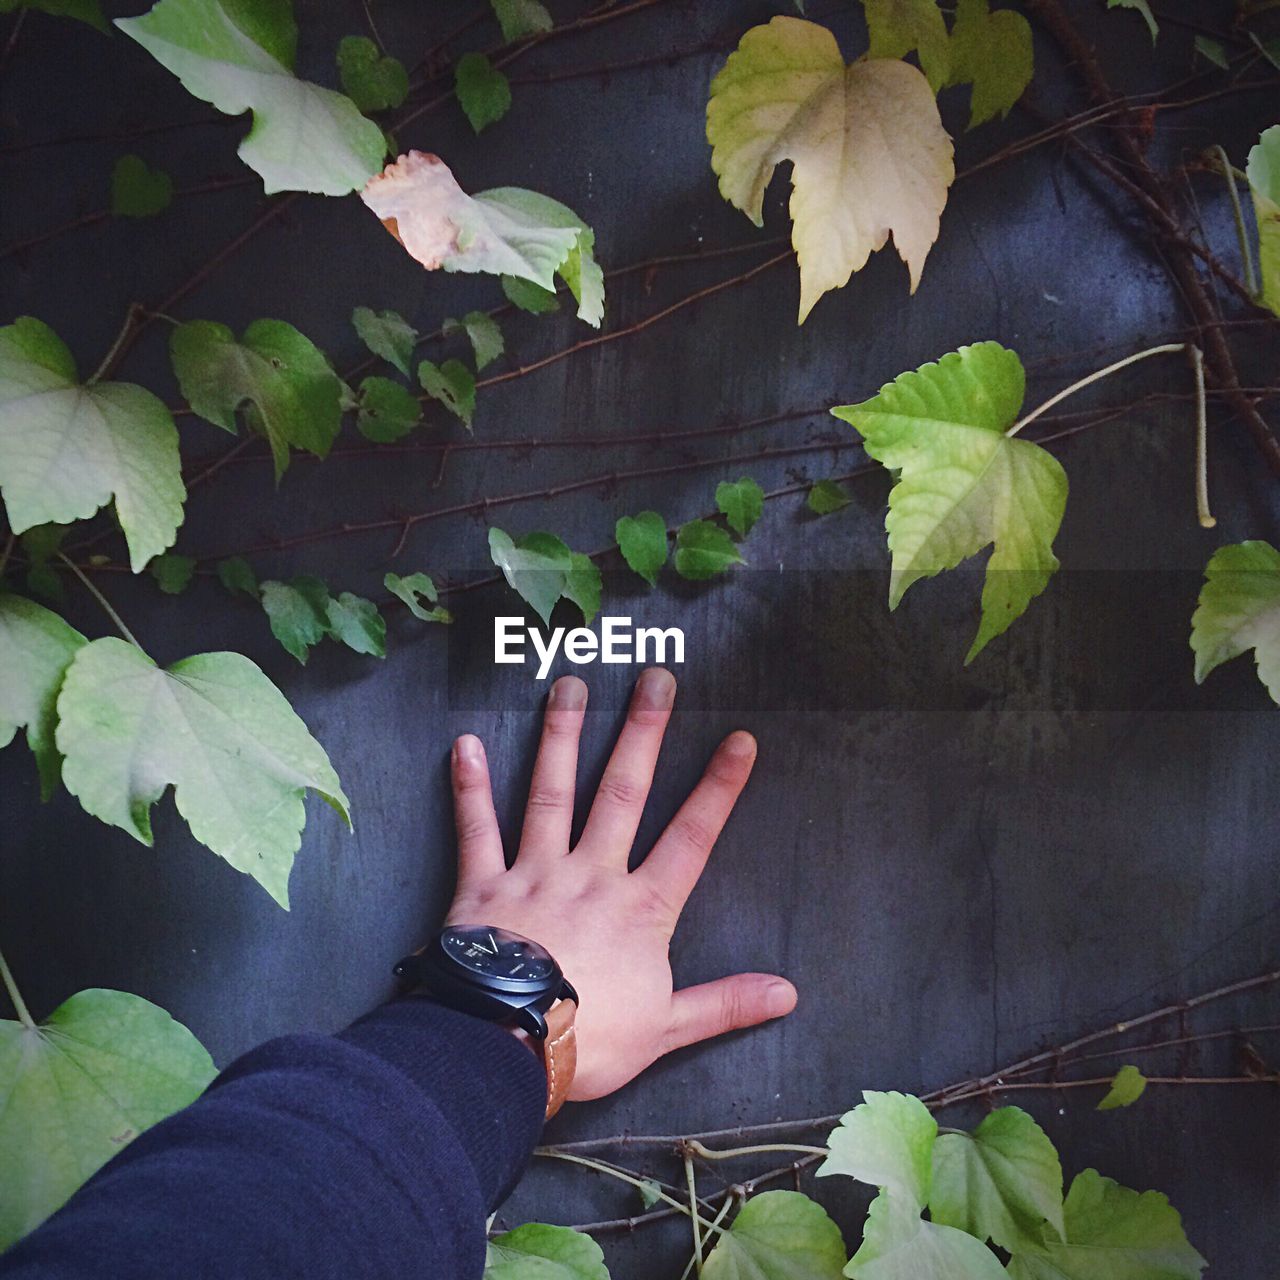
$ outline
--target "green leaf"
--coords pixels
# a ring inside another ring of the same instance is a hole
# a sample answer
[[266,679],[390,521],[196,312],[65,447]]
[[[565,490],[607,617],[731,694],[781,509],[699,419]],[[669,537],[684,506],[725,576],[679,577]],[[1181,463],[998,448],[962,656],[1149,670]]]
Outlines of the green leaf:
[[1259,241],[1260,302],[1274,313],[1280,316],[1280,124],[1266,129],[1248,155],[1246,174],[1252,195]]
[[63,782],[88,813],[151,844],[150,808],[172,783],[177,807],[195,838],[262,885],[280,905],[287,907],[287,881],[305,820],[303,799],[307,788],[315,790],[349,823],[347,800],[325,753],[281,693],[251,660],[234,652],[207,653],[186,658],[164,670],[134,646],[116,638],[103,638],[81,647],[68,670],[58,701],[57,746],[64,754]]
[[67,531],[67,526],[52,524],[36,525],[23,533],[20,540],[28,561],[26,585],[32,593],[49,602],[61,605],[66,596],[57,568],[49,563],[51,558],[57,551]]
[[808,508],[819,516],[829,514],[848,506],[851,500],[841,485],[829,479],[817,481],[810,490],[807,501]]
[[501,120],[510,108],[512,99],[508,78],[503,72],[494,68],[487,56],[477,52],[468,52],[460,58],[455,68],[455,89],[459,102],[475,133],[479,134],[489,125]]
[[932,1187],[928,1205],[932,1221],[964,1231],[982,1241],[989,1239],[1009,1252],[1039,1245],[1046,1221],[1061,1235],[1063,1228],[1063,1175],[1057,1152],[1046,1134],[1027,1113],[1016,1107],[1003,1107],[987,1115],[972,1134],[945,1134],[937,1139],[933,1152]]
[[1008,1280],[1004,1269],[986,1245],[960,1230],[921,1219],[903,1205],[895,1193],[883,1190],[871,1203],[865,1224],[862,1244],[846,1268],[845,1274],[858,1280]]
[[1158,36],[1159,27],[1147,0],[1107,0],[1108,9],[1123,8],[1133,10],[1140,14],[1146,23],[1154,44]]
[[991,341],[966,347],[900,376],[862,404],[832,408],[832,414],[851,423],[863,437],[868,455],[898,473],[886,521],[892,566],[889,606],[894,609],[913,582],[951,568],[995,543],[986,567],[980,627],[965,660],[970,663],[990,640],[1003,633],[1045,587],[1059,563],[1050,548],[1062,520],[1067,494],[1067,478],[1059,462],[1036,443],[1006,436],[1022,405],[1026,377],[1018,355]]
[[1104,1111],[1126,1107],[1133,1104],[1143,1093],[1147,1085],[1147,1079],[1137,1067],[1124,1064],[1116,1074],[1107,1093],[1097,1105],[1096,1110]]
[[88,989],[70,996],[37,1028],[6,1020],[0,1021],[0,1149],[6,1153],[0,1164],[0,1250],[8,1247],[59,1208],[84,1181],[141,1132],[195,1100],[216,1074],[211,1057],[190,1032],[157,1006],[137,996],[114,990]]
[[770,1191],[754,1196],[743,1205],[728,1231],[720,1235],[702,1270],[703,1280],[840,1280],[848,1255],[839,1229],[822,1207],[802,1193],[791,1191]]
[[1195,655],[1195,680],[1200,684],[1217,666],[1253,648],[1259,677],[1275,702],[1280,703],[1280,554],[1270,543],[1254,540],[1222,547],[1215,551],[1206,568],[1206,577],[1192,621],[1191,647]]
[[628,566],[651,586],[655,585],[658,574],[668,557],[668,539],[666,522],[656,511],[644,511],[633,517],[623,516],[615,524],[615,537],[622,555]]
[[958,0],[951,38],[951,65],[948,80],[949,85],[972,84],[970,130],[998,116],[1005,117],[1021,97],[1034,75],[1034,58],[1031,28],[1025,17],[1007,8],[990,12],[986,0]]
[[[109,30],[98,0],[0,0],[0,14],[23,9],[39,11],[55,17],[68,17],[85,23],[106,34]],[[0,1241],[0,1248],[4,1247]]]
[[817,1176],[843,1175],[889,1191],[910,1216],[917,1216],[929,1199],[932,1174],[932,1155],[937,1132],[937,1123],[919,1098],[895,1092],[863,1091],[864,1102],[845,1114],[828,1139],[829,1154],[817,1170]]
[[600,570],[593,560],[584,553],[572,552],[570,568],[567,573],[563,595],[581,609],[585,626],[590,626],[599,611],[602,592],[602,580]]
[[490,527],[488,536],[491,557],[495,566],[501,569],[507,582],[534,610],[544,623],[549,623],[554,606],[565,592],[569,572],[574,568],[573,554],[559,538],[544,532],[533,532],[515,541],[498,527]]
[[247,416],[250,425],[269,441],[278,478],[288,466],[290,445],[325,458],[341,426],[343,385],[323,353],[293,326],[280,320],[260,319],[251,323],[238,342],[230,329],[220,323],[198,320],[181,324],[172,331],[170,345],[172,363],[182,391],[194,411],[213,424],[235,434],[237,409],[246,404],[252,406]]
[[393,310],[385,310],[377,314],[369,308],[361,306],[353,310],[352,321],[358,335],[370,351],[386,360],[407,376],[411,376],[412,355],[419,336],[418,332]]
[[403,602],[415,618],[425,622],[451,623],[453,619],[449,611],[442,606],[430,609],[425,608],[421,602],[422,598],[434,605],[438,598],[438,592],[433,581],[427,574],[419,572],[403,577],[394,573],[387,573],[384,578],[384,586]]
[[428,360],[422,361],[417,368],[420,383],[430,396],[441,403],[459,418],[470,431],[476,400],[475,376],[457,359],[449,359],[438,365]]
[[408,253],[429,270],[440,268],[450,272],[481,272],[526,279],[550,291],[559,273],[579,301],[578,317],[598,327],[603,313],[603,275],[592,254],[595,236],[569,208],[539,193],[512,187],[491,189],[471,197],[461,189],[448,167],[437,156],[411,151],[389,166],[360,194],[363,201],[395,234]]
[[661,1189],[657,1183],[648,1179],[643,1179],[639,1188],[640,1194],[643,1206],[646,1210],[652,1207],[662,1199]]
[[230,592],[243,594],[255,600],[259,599],[259,588],[256,576],[251,566],[243,557],[233,556],[219,562],[217,569],[219,581]]
[[305,666],[311,647],[319,643],[329,632],[329,590],[323,582],[313,577],[297,576],[288,583],[272,580],[261,583],[261,601],[273,634],[285,649]]
[[528,1223],[489,1241],[483,1280],[610,1280],[601,1249],[590,1236],[567,1227],[536,1223]]
[[540,0],[491,0],[493,10],[500,24],[504,40],[510,43],[525,37],[549,31],[553,28],[553,18]]
[[345,95],[296,78],[280,58],[284,49],[272,39],[273,47],[263,47],[270,31],[262,25],[250,25],[256,7],[210,0],[161,0],[145,15],[117,20],[115,24],[180,79],[187,91],[226,114],[254,113],[253,125],[237,151],[241,159],[263,178],[266,193],[293,189],[338,196],[360,188],[380,166],[386,150],[382,131]]
[[328,635],[358,653],[384,658],[386,654],[385,640],[386,625],[375,603],[349,592],[342,592],[340,596],[328,599],[326,612]]
[[918,51],[922,68],[935,94],[947,83],[950,66],[949,39],[944,19],[936,0],[863,0],[870,39],[868,57],[899,59],[914,50]]
[[1046,1238],[1038,1252],[1016,1254],[1009,1263],[1008,1280],[1196,1280],[1207,1263],[1188,1242],[1179,1215],[1163,1194],[1153,1191],[1137,1193],[1090,1169],[1075,1177],[1064,1204],[1065,1242]]
[[193,557],[171,553],[165,553],[153,559],[148,567],[152,575],[163,592],[174,595],[179,594],[188,586],[194,573],[196,562]]
[[376,44],[365,36],[347,36],[340,41],[336,59],[344,92],[362,112],[376,112],[400,106],[408,95],[409,79],[404,66],[394,57],[382,56]]
[[503,275],[501,279],[502,288],[509,301],[518,308],[530,314],[547,314],[557,311],[560,304],[554,292],[519,277]]
[[718,509],[725,516],[730,528],[741,537],[745,537],[763,513],[764,494],[759,484],[749,477],[743,477],[735,482],[721,482],[717,487],[715,496]]
[[735,564],[746,563],[729,534],[719,526],[706,520],[696,519],[681,526],[677,533],[674,567],[681,576],[690,580],[705,580]]
[[842,287],[892,235],[895,249],[907,266],[913,293],[939,229],[939,221],[954,175],[953,146],[941,123],[934,94],[922,73],[903,61],[872,57],[846,67],[835,37],[825,26],[782,15],[748,30],[711,85],[705,124],[721,195],[760,227],[764,193],[779,162],[792,161],[792,240],[801,266],[800,323],[826,291]]
[[1225,70],[1229,69],[1229,60],[1221,42],[1203,35],[1197,35],[1194,39],[1194,47],[1197,53],[1221,69]]
[[91,516],[113,498],[135,573],[172,544],[183,515],[185,488],[182,480],[177,431],[169,411],[159,399],[139,386],[118,382],[78,383],[72,353],[48,326],[29,316],[0,329],[0,486],[12,531],[19,534],[44,523],[64,524]]
[[173,187],[171,176],[161,170],[152,168],[138,155],[128,154],[118,159],[113,170],[111,185],[111,211],[115,216],[148,217],[157,214],[167,208],[172,201]]
[[477,373],[482,370],[504,353],[504,342],[501,330],[496,321],[487,313],[474,310],[465,315],[461,321],[450,317],[443,322],[442,329],[446,335],[465,332],[473,348]]
[[400,383],[375,375],[364,378],[360,386],[357,420],[357,428],[367,439],[379,443],[389,443],[400,439],[412,432],[422,419],[422,407],[419,399]]
[[61,760],[55,741],[57,698],[67,667],[87,639],[56,614],[36,603],[8,592],[0,593],[0,748],[9,745],[19,729],[25,728],[28,745],[35,759],[41,786],[41,800],[48,800],[55,789],[60,778]]

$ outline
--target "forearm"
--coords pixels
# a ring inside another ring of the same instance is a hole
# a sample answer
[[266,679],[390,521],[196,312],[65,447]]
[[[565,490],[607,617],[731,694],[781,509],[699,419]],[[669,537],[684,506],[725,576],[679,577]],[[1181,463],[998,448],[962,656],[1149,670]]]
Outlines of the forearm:
[[541,1065],[530,1051],[501,1028],[411,999],[386,1006],[338,1036],[294,1036],[271,1041],[231,1064],[200,1101],[142,1135],[96,1175],[57,1215],[0,1259],[3,1280],[110,1280],[233,1275],[245,1280],[300,1276],[413,1278],[437,1274],[460,1280],[479,1276],[484,1265],[484,1217],[505,1197],[523,1169],[540,1132],[546,1087]]

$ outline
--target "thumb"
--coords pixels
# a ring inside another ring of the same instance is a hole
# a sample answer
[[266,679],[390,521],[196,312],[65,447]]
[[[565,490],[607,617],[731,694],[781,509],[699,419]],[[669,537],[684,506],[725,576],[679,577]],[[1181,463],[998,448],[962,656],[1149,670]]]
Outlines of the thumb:
[[701,1041],[732,1030],[750,1027],[791,1012],[797,1001],[797,992],[789,981],[773,974],[744,973],[677,991],[673,996],[671,1021],[666,1038],[668,1051]]

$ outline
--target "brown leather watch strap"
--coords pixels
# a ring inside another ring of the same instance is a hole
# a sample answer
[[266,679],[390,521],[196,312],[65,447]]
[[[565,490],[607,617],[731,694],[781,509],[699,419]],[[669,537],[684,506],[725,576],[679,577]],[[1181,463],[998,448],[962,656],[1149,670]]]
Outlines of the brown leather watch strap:
[[548,1085],[545,1118],[549,1119],[558,1111],[565,1100],[575,1074],[577,1055],[575,1020],[578,1005],[571,999],[561,999],[546,1013],[547,1035],[541,1045]]

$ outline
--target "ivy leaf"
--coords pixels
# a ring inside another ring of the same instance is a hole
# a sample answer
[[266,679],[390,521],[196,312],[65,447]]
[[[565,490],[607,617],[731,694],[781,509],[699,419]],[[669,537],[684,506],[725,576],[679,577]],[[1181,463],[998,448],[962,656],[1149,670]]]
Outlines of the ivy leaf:
[[638,1187],[644,1209],[650,1209],[662,1199],[661,1189],[657,1183],[648,1179],[643,1179]]
[[510,108],[512,100],[509,80],[503,72],[494,67],[486,55],[476,52],[468,52],[461,57],[455,67],[455,91],[462,108],[477,135],[486,127],[502,119]]
[[[52,16],[73,18],[89,25],[106,34],[110,31],[98,0],[0,0],[0,13],[6,13],[21,9],[40,11]],[[0,1250],[4,1247],[3,1241],[0,1241]]]
[[518,277],[503,275],[501,279],[502,288],[508,300],[518,308],[530,314],[547,314],[559,310],[559,301],[554,292],[550,290]]
[[251,566],[243,557],[233,556],[218,562],[217,573],[220,583],[232,594],[240,593],[258,601],[260,592],[256,576]]
[[329,599],[326,608],[327,628],[329,636],[356,652],[381,658],[386,656],[385,640],[386,625],[375,603],[349,592],[342,592],[338,597]]
[[69,997],[38,1027],[0,1019],[0,1148],[7,1156],[0,1164],[0,1250],[8,1247],[59,1208],[84,1181],[141,1132],[195,1100],[216,1074],[211,1057],[190,1032],[159,1007],[135,995],[115,990],[85,989]]
[[843,488],[835,481],[825,479],[817,482],[810,490],[807,501],[808,508],[819,516],[829,514],[848,506],[851,500]]
[[150,167],[142,158],[134,154],[127,154],[118,159],[113,170],[111,185],[111,211],[113,215],[139,218],[152,216],[166,209],[172,201],[173,189],[172,179],[164,171]]
[[696,519],[681,526],[677,533],[674,567],[681,576],[689,580],[706,580],[735,564],[746,563],[735,544],[726,531],[710,521]]
[[450,272],[480,272],[522,278],[551,291],[557,272],[579,299],[579,317],[598,327],[603,311],[603,276],[592,255],[594,235],[569,208],[549,198],[520,188],[498,188],[470,196],[461,189],[446,164],[433,154],[409,151],[368,182],[361,198],[412,256],[429,270],[441,268]]
[[553,28],[553,18],[540,0],[491,0],[493,10],[499,22],[504,40],[508,43],[533,35],[549,31]]
[[367,377],[361,381],[356,425],[361,434],[370,440],[379,443],[390,443],[409,435],[422,419],[422,407],[419,399],[400,383],[376,375]]
[[1133,1105],[1143,1093],[1147,1085],[1147,1079],[1138,1068],[1132,1065],[1123,1065],[1114,1077],[1107,1093],[1097,1105],[1096,1110],[1105,1111]]
[[488,537],[491,557],[495,566],[501,569],[507,582],[547,625],[555,605],[565,592],[569,572],[574,568],[572,551],[557,537],[546,532],[533,532],[515,541],[498,527],[490,527]]
[[628,566],[651,586],[655,585],[659,571],[668,559],[668,540],[666,522],[656,511],[644,511],[633,517],[623,516],[615,524],[615,537],[622,555]]
[[50,798],[60,779],[61,759],[55,743],[56,701],[68,665],[87,639],[56,614],[31,600],[6,592],[0,595],[0,748],[9,745],[19,729],[25,728],[27,743],[35,759],[40,780],[42,801]]
[[57,746],[64,754],[63,782],[87,812],[151,845],[150,807],[172,783],[177,806],[196,839],[260,883],[281,906],[288,907],[287,881],[305,820],[303,798],[308,787],[318,792],[349,824],[348,803],[326,754],[280,692],[253,662],[238,653],[220,652],[195,655],[162,669],[134,646],[110,636],[84,645],[71,663],[58,698]]
[[802,1193],[791,1191],[770,1191],[754,1196],[745,1203],[727,1232],[721,1234],[703,1266],[703,1280],[841,1280],[847,1256],[841,1232],[822,1207]]
[[29,316],[0,329],[0,486],[12,531],[19,534],[40,524],[66,524],[89,517],[113,498],[134,573],[171,545],[183,516],[184,485],[182,481],[177,431],[169,411],[157,397],[137,385],[118,382],[79,383],[71,353],[48,325]]
[[319,643],[329,632],[329,593],[324,581],[304,575],[293,578],[289,583],[272,580],[261,583],[261,602],[273,634],[283,647],[302,664],[306,664],[310,648]]
[[1088,1169],[1074,1179],[1064,1206],[1065,1241],[1046,1239],[1038,1252],[1015,1254],[1008,1267],[1008,1280],[1110,1280],[1120,1277],[1135,1280],[1196,1280],[1207,1263],[1188,1242],[1179,1215],[1163,1194],[1153,1191],[1138,1193]]
[[1194,39],[1194,47],[1197,53],[1219,68],[1228,71],[1230,64],[1226,52],[1221,42],[1203,35],[1197,35]]
[[422,598],[434,605],[438,598],[438,592],[433,581],[427,574],[419,572],[404,577],[390,572],[384,576],[384,586],[403,602],[415,618],[425,622],[451,623],[453,619],[449,611],[441,605],[428,610],[421,602]]
[[413,351],[419,337],[418,332],[393,310],[386,310],[378,314],[369,308],[361,306],[353,309],[352,322],[358,335],[370,351],[388,361],[406,376],[411,376],[411,363]]
[[235,434],[237,410],[246,403],[252,406],[247,421],[268,440],[274,458],[277,480],[288,466],[290,445],[324,459],[341,427],[343,385],[323,353],[293,326],[280,320],[260,319],[251,323],[238,342],[229,328],[217,322],[198,320],[181,324],[172,331],[170,345],[172,363],[182,391],[194,412],[214,424]]
[[383,132],[345,95],[296,78],[287,65],[288,32],[281,29],[280,12],[291,29],[287,8],[225,3],[221,0],[161,0],[140,17],[118,19],[115,24],[180,79],[187,91],[229,116],[252,110],[254,124],[237,151],[241,159],[264,179],[264,191],[299,190],[339,196],[362,187],[386,155]]
[[743,477],[735,482],[721,482],[717,487],[715,496],[718,509],[726,518],[728,525],[741,537],[745,537],[763,513],[764,494],[759,484],[749,477]]
[[566,574],[563,596],[580,608],[585,626],[590,626],[599,611],[602,593],[602,578],[599,568],[586,553],[572,552],[570,567]]
[[528,1280],[531,1276],[541,1280],[610,1280],[600,1247],[590,1236],[567,1227],[538,1223],[526,1223],[512,1231],[489,1240],[483,1280]]
[[394,57],[382,56],[376,44],[365,36],[347,36],[340,41],[336,58],[343,90],[362,112],[376,112],[401,106],[408,93],[409,79],[404,66]]
[[950,46],[945,22],[936,0],[863,0],[870,39],[868,58],[900,59],[913,50],[918,51],[921,65],[935,95],[947,82],[950,65]]
[[457,359],[449,359],[438,365],[426,359],[418,365],[418,375],[420,383],[430,396],[442,404],[458,417],[470,431],[476,400],[476,388],[474,375]]
[[861,1245],[844,1273],[855,1280],[1008,1280],[1005,1270],[986,1245],[960,1230],[919,1218],[916,1213],[907,1211],[894,1192],[881,1191],[869,1207]]
[[485,312],[474,310],[465,315],[460,321],[450,317],[443,322],[442,329],[446,335],[465,331],[473,349],[477,373],[481,371],[504,353],[504,342],[501,330],[495,320]]
[[972,1134],[946,1134],[938,1138],[933,1150],[932,1187],[928,1205],[932,1221],[964,1231],[982,1241],[989,1239],[1010,1253],[1038,1245],[1046,1221],[1060,1236],[1063,1231],[1063,1175],[1057,1152],[1047,1135],[1026,1112],[1016,1107],[1002,1107],[987,1115]]
[[1248,155],[1246,174],[1252,195],[1259,240],[1260,302],[1274,313],[1280,316],[1280,124],[1266,129]]
[[1253,648],[1259,677],[1275,702],[1280,703],[1280,553],[1266,541],[1253,540],[1218,548],[1207,564],[1205,580],[1192,621],[1191,646],[1195,654],[1195,679],[1199,684],[1219,665]]
[[197,563],[192,557],[171,553],[165,553],[153,559],[148,568],[163,593],[174,595],[182,593],[190,583]]
[[1108,9],[1124,8],[1133,10],[1139,13],[1147,24],[1153,43],[1157,40],[1159,30],[1158,24],[1150,8],[1148,0],[1107,0]]
[[831,410],[861,433],[868,455],[900,474],[890,494],[886,526],[892,566],[889,606],[893,610],[912,583],[950,568],[994,543],[985,576],[980,627],[964,661],[968,662],[1022,614],[1059,565],[1051,547],[1066,508],[1067,478],[1059,462],[1037,444],[1005,435],[1021,408],[1026,378],[1018,356],[995,342],[965,347],[899,377],[866,402]]
[[919,1098],[895,1092],[863,1091],[864,1101],[845,1115],[828,1139],[829,1154],[817,1170],[817,1176],[843,1175],[889,1191],[911,1216],[917,1216],[929,1199],[932,1174],[932,1157],[938,1124]]
[[67,526],[51,524],[33,526],[21,535],[21,543],[28,560],[26,583],[31,592],[52,603],[61,604],[65,596],[61,580],[55,566],[49,563],[51,558],[58,550],[67,530]]
[[832,32],[814,23],[779,15],[767,24],[750,29],[713,81],[707,108],[707,135],[721,195],[760,227],[764,192],[778,162],[792,160],[792,242],[799,258],[801,278],[800,323],[823,293],[842,286],[892,234],[896,249],[908,268],[913,293],[934,240],[954,175],[953,146],[942,126],[934,96],[923,74],[907,63],[876,57],[846,67]]
[[1034,58],[1031,26],[1022,14],[1006,9],[989,12],[987,0],[958,0],[951,38],[951,65],[948,80],[949,85],[972,84],[970,130],[998,116],[1005,117],[1022,95],[1033,76]]

